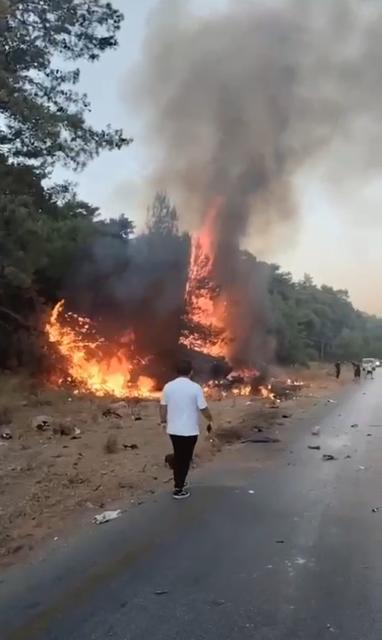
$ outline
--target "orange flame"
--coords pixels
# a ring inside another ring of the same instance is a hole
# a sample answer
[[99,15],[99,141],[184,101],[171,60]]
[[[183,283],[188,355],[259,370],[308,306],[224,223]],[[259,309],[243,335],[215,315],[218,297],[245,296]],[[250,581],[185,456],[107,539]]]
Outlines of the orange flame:
[[206,353],[216,357],[227,357],[230,337],[227,327],[228,322],[227,311],[227,301],[214,282],[214,276],[213,272],[216,252],[216,243],[214,233],[216,226],[216,221],[222,202],[221,198],[216,198],[207,212],[206,219],[201,231],[193,237],[192,242],[190,263],[186,293],[186,318],[192,329],[181,337],[181,343],[191,349]]
[[98,396],[112,395],[119,398],[130,397],[155,397],[155,381],[145,376],[140,376],[133,382],[136,367],[143,362],[131,353],[127,355],[128,351],[132,352],[133,344],[133,333],[123,336],[124,348],[116,347],[111,354],[106,354],[106,342],[97,335],[89,319],[64,312],[64,301],[62,300],[55,307],[51,313],[45,328],[50,342],[54,344],[63,358],[67,371],[67,379],[75,383],[78,390],[91,392]]

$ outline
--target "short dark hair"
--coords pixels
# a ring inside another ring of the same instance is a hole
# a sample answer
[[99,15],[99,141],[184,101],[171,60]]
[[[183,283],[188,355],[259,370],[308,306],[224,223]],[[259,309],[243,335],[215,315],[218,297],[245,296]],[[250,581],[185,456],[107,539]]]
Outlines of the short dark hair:
[[190,360],[185,359],[180,361],[179,361],[176,366],[176,373],[180,376],[189,376],[192,372],[193,368],[192,363]]

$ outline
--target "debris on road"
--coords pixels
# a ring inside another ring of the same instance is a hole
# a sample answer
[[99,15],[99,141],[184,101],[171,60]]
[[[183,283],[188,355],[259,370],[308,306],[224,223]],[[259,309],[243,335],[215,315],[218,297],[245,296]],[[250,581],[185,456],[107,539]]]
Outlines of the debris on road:
[[351,428],[358,428],[359,426],[359,424],[355,423],[351,425]]
[[249,490],[248,493],[251,494],[255,494],[255,491],[253,490]]
[[373,509],[372,507],[372,512],[375,513],[379,512],[380,507],[374,507]]
[[105,417],[112,417],[121,419],[128,416],[129,412],[129,407],[126,401],[121,401],[119,402],[112,403],[103,411],[102,415]]
[[48,430],[51,426],[53,421],[53,419],[49,416],[40,415],[32,419],[31,424],[32,428],[40,431],[44,431]]
[[13,435],[9,427],[4,427],[2,428],[1,429],[1,435],[0,437],[4,440],[9,440],[13,438]]
[[322,458],[324,462],[325,461],[334,461],[338,459],[334,456],[335,455],[330,454],[323,454]]
[[332,399],[328,399],[327,402],[327,403],[332,404],[333,404],[337,403],[337,401]]
[[319,436],[320,434],[320,426],[316,426],[312,429],[311,434],[313,436]]
[[281,539],[280,540],[276,540],[276,544],[284,544],[285,542],[285,540]]
[[112,520],[116,519],[121,516],[123,510],[119,509],[118,510],[110,511],[106,511],[100,514],[94,516],[93,521],[94,523],[98,525],[106,523]]
[[319,445],[308,445],[308,449],[313,450],[321,450],[321,446]]
[[154,595],[161,596],[166,595],[170,592],[168,590],[164,590],[164,589],[162,590],[158,590],[154,591]]
[[364,470],[367,468],[365,466],[361,466],[361,464],[358,468],[358,470]]
[[344,459],[350,459],[353,457],[349,454],[347,455],[346,455]]
[[219,607],[225,605],[225,601],[223,600],[212,600],[211,603],[212,607],[213,606]]
[[139,449],[139,446],[136,444],[123,444],[123,447],[124,449],[137,450]]
[[74,432],[71,437],[71,441],[72,440],[80,439],[81,437],[81,431],[78,427],[74,427]]

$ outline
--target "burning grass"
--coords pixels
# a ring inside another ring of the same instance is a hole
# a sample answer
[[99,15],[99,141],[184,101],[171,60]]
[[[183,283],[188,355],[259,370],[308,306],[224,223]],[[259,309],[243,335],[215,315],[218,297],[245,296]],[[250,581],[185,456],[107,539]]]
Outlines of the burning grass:
[[150,398],[155,397],[156,382],[148,376],[140,375],[136,372],[145,364],[145,359],[137,355],[134,351],[134,336],[130,334],[123,347],[107,344],[103,338],[98,336],[95,328],[89,319],[70,313],[65,313],[64,301],[60,301],[53,310],[45,328],[49,341],[54,344],[60,355],[66,370],[62,376],[52,375],[52,382],[59,385],[65,382],[74,383],[79,391],[91,392],[96,396],[112,396],[116,398],[136,397],[143,398]]

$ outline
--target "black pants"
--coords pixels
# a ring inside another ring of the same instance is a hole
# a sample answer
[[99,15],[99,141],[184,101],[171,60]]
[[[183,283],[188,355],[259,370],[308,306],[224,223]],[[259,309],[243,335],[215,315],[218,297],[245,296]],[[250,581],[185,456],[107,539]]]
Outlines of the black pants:
[[188,436],[170,435],[174,451],[174,465],[173,465],[175,489],[183,489],[192,459],[194,450],[198,437],[196,436]]

